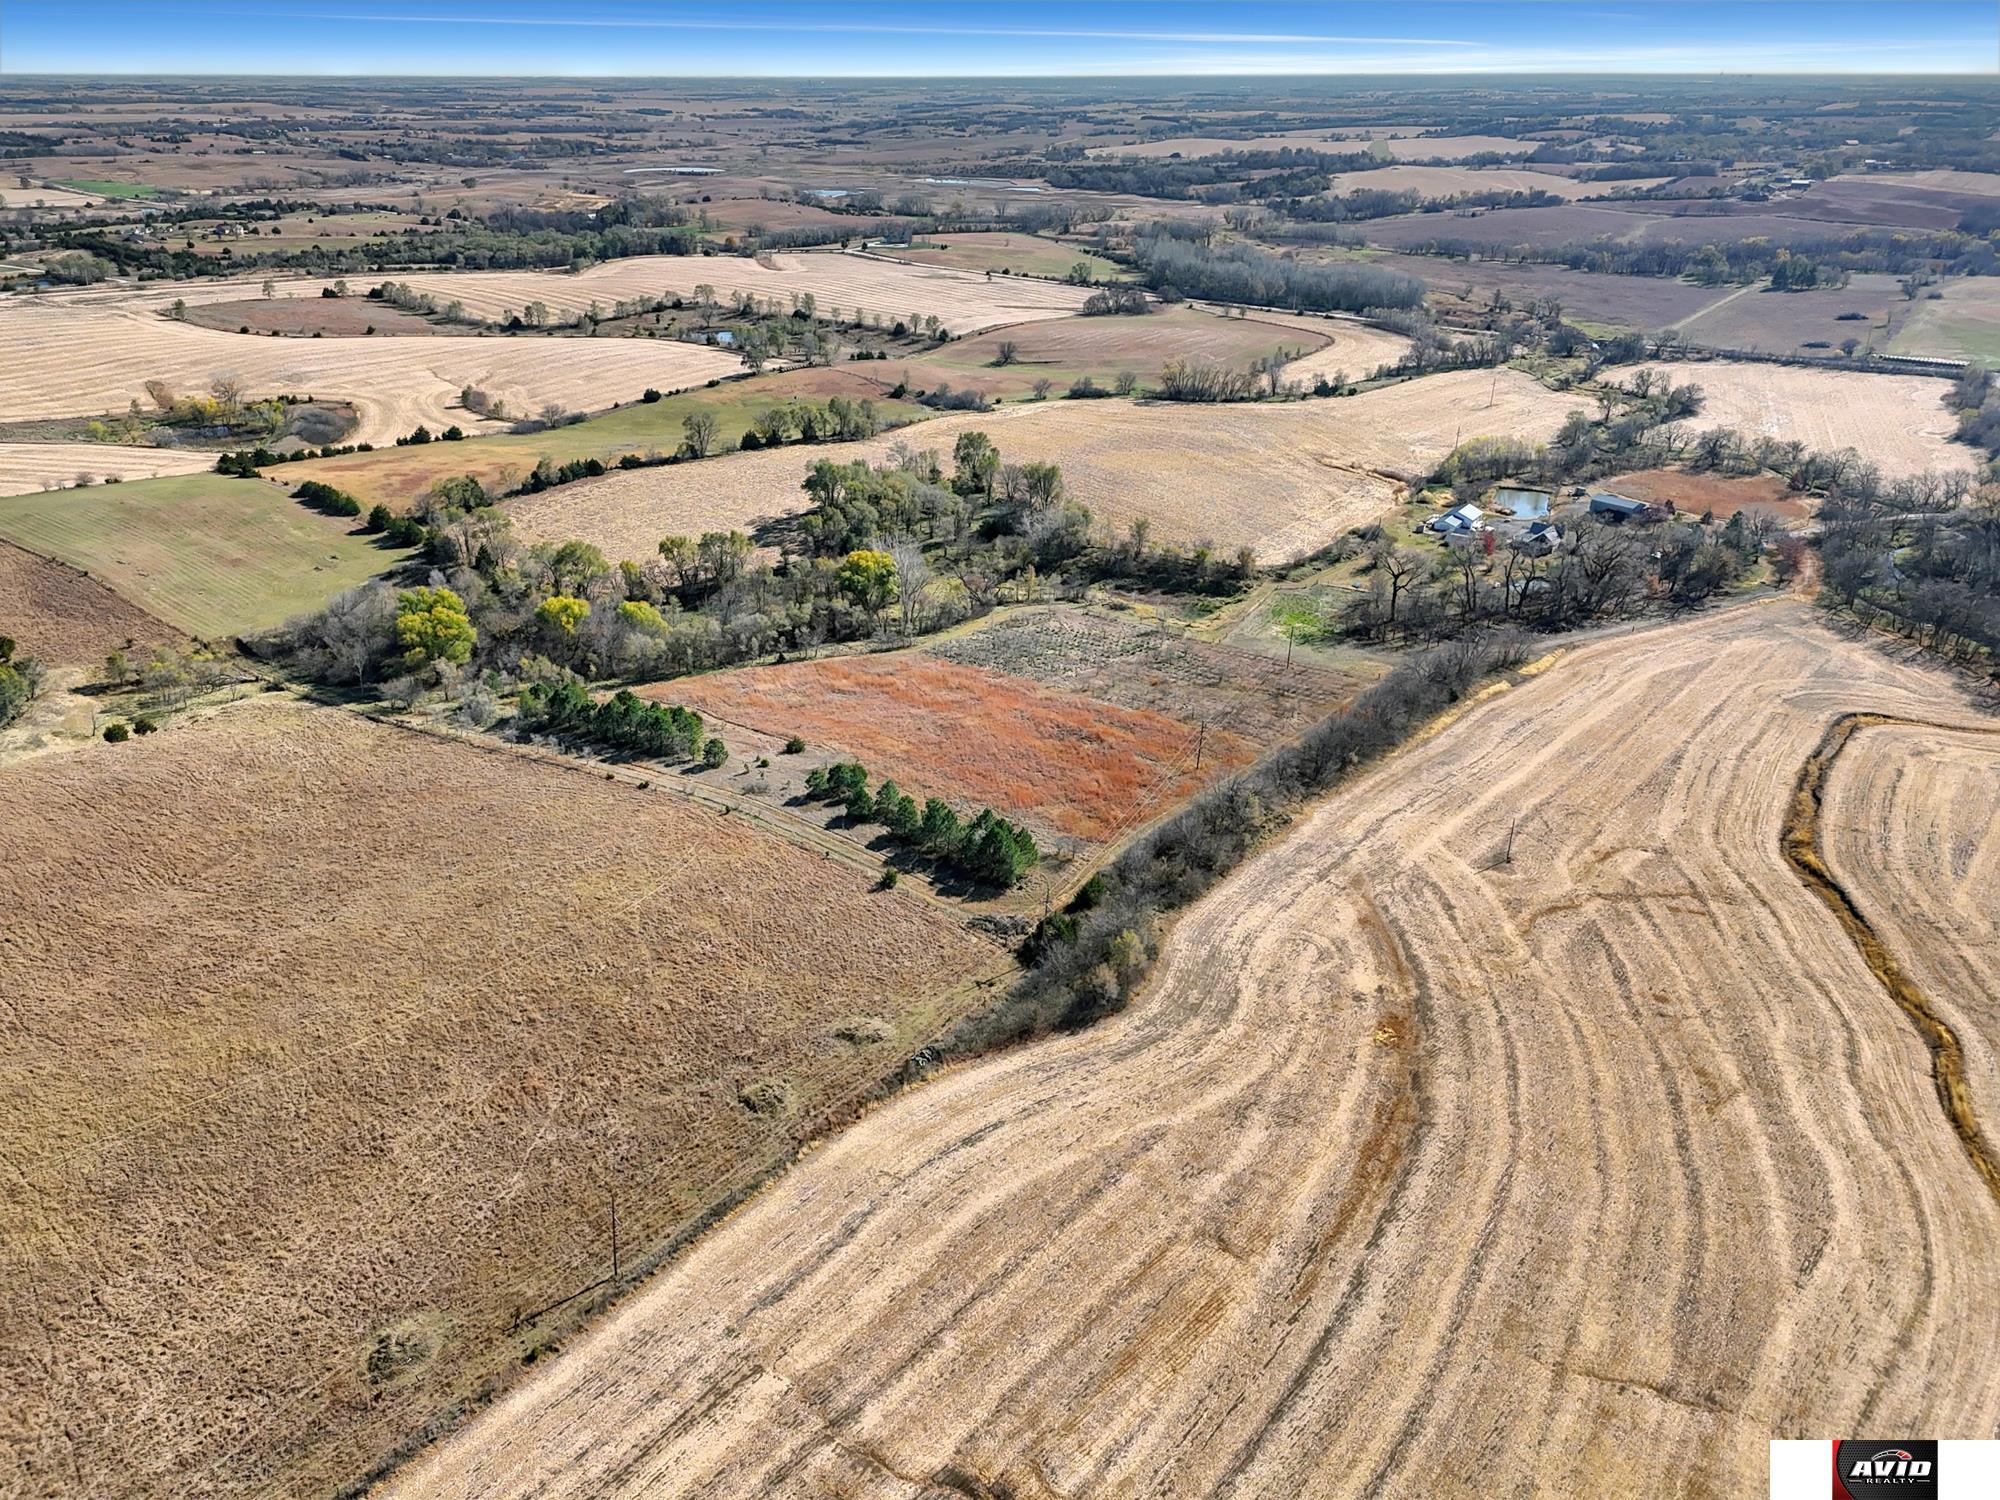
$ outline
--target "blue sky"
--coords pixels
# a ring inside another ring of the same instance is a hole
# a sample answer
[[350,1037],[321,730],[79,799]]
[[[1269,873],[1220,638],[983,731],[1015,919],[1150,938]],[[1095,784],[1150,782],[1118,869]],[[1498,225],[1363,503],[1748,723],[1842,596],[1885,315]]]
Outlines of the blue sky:
[[535,0],[0,0],[0,72],[345,73],[660,76],[904,76],[1564,72],[2000,72],[2000,0],[1444,0],[1205,0]]

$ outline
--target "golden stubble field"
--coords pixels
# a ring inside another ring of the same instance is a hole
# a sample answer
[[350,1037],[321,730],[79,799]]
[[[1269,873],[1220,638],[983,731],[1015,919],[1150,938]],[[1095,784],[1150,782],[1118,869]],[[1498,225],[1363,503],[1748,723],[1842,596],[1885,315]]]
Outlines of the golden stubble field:
[[289,394],[349,401],[358,409],[359,425],[345,441],[387,444],[424,423],[436,431],[455,422],[470,431],[491,427],[457,406],[461,389],[471,384],[505,400],[512,411],[531,414],[549,401],[573,410],[594,410],[637,398],[645,388],[680,389],[741,371],[741,359],[720,350],[664,340],[392,337],[311,339],[262,337],[215,330],[161,316],[162,294],[95,288],[80,292],[0,298],[0,416],[5,421],[122,413],[133,400],[146,404],[146,382],[159,379],[179,394],[204,394],[218,376],[238,378],[250,398]]
[[215,454],[201,451],[89,443],[0,443],[0,495],[22,494],[76,486],[80,477],[87,476],[90,484],[113,478],[124,480],[201,472],[214,468]]
[[870,892],[870,875],[653,790],[371,724],[338,711],[263,698],[119,747],[100,743],[0,771],[1,1085],[11,1099],[0,1212],[0,1494],[77,1497],[328,1495],[564,1326],[563,1309],[510,1334],[514,1319],[586,1287],[609,1270],[609,1201],[616,1191],[625,1268],[788,1152],[827,1110],[879,1079],[970,1002],[956,986],[1000,959],[996,947],[912,892]]
[[1427,376],[1349,397],[1273,404],[1206,405],[1054,400],[942,417],[873,440],[725,456],[698,463],[606,475],[508,503],[517,526],[532,539],[593,541],[615,559],[652,557],[662,535],[735,527],[748,530],[807,508],[800,482],[813,460],[884,460],[895,445],[934,449],[947,461],[958,433],[987,431],[1008,462],[1053,461],[1062,467],[1067,491],[1119,537],[1138,519],[1148,521],[1155,542],[1209,543],[1225,556],[1246,545],[1265,563],[1303,556],[1394,506],[1406,482],[1427,472],[1458,443],[1481,435],[1551,438],[1569,412],[1591,406],[1582,396],[1552,392],[1521,372],[1474,370]]
[[[395,1499],[913,1493],[1474,1497],[1507,1472],[1552,1495],[1738,1497],[1765,1483],[1768,1438],[1868,1428],[1987,1433],[2000,1421],[2000,1206],[1941,1110],[1924,1042],[1780,847],[1796,780],[1831,723],[1860,709],[1989,728],[1944,679],[1832,633],[1801,605],[1775,602],[1574,648],[1338,792],[1182,918],[1144,996],[1099,1028],[949,1074],[875,1112],[786,1176],[552,1365],[390,1483]],[[1901,887],[1921,915],[1892,940],[1951,948],[1968,899],[1927,885],[1928,866]],[[1954,1013],[1994,1004],[1992,968]],[[1835,783],[1829,817],[1870,816]]]
[[693,297],[696,286],[711,286],[722,305],[741,292],[789,307],[795,294],[812,293],[820,315],[861,313],[889,321],[936,315],[953,334],[968,334],[995,326],[1072,315],[1090,294],[1087,288],[893,261],[866,255],[823,251],[759,256],[646,256],[603,262],[576,273],[540,272],[409,273],[393,277],[443,301],[460,300],[472,314],[500,322],[538,299],[557,315],[572,315],[599,301],[607,310],[619,300],[643,297]]
[[1695,431],[1728,426],[1751,438],[1762,436],[1801,441],[1810,449],[1832,452],[1851,447],[1889,476],[1972,469],[1976,463],[1975,449],[1951,441],[1956,419],[1945,403],[1949,382],[1929,377],[1713,361],[1654,364],[1649,367],[1676,384],[1694,383],[1705,393],[1701,410],[1683,425]]

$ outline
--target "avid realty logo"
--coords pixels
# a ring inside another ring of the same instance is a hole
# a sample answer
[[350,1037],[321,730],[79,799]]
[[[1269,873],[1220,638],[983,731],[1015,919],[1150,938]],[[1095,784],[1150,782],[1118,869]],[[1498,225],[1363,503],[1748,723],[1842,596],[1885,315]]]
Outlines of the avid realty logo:
[[1937,1442],[1913,1440],[1836,1440],[1833,1445],[1834,1471],[1834,1500],[1878,1500],[1878,1496],[1906,1500],[1938,1496]]

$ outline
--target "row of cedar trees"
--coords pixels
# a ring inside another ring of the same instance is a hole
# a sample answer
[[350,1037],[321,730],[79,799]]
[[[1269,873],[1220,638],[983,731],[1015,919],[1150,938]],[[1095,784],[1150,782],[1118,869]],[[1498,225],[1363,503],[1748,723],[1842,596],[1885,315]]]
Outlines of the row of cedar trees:
[[872,794],[867,787],[867,771],[857,762],[845,762],[808,771],[806,781],[807,796],[842,803],[852,821],[882,823],[895,838],[970,880],[1004,889],[1016,885],[1039,860],[1039,850],[1031,833],[987,808],[968,822],[962,822],[955,810],[939,798],[927,799],[920,811],[914,799],[901,791],[893,780],[884,780]]
[[685,707],[646,702],[626,689],[599,703],[579,682],[570,679],[548,687],[532,683],[521,690],[516,711],[524,728],[540,730],[633,754],[668,760],[699,759],[712,768],[727,761],[727,747],[719,738],[707,736],[701,714]]

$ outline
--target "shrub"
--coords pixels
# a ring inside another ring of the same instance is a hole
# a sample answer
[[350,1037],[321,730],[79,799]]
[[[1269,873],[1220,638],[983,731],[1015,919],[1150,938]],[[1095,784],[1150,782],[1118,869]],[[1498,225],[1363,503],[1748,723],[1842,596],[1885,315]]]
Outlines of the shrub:
[[139,735],[146,735],[156,732],[159,726],[155,720],[147,715],[141,714],[134,718],[132,726],[133,732]]
[[729,753],[726,744],[718,737],[707,739],[702,747],[701,759],[704,766],[710,769],[720,768],[726,763]]
[[796,754],[803,753],[806,748],[806,742],[800,737],[795,735],[789,738],[786,742],[783,753],[790,754]]
[[293,497],[302,501],[312,508],[324,514],[339,516],[358,516],[361,512],[360,503],[350,494],[318,480],[306,480],[293,491]]
[[122,722],[113,722],[104,729],[102,738],[111,743],[122,743],[130,738],[130,729]]

